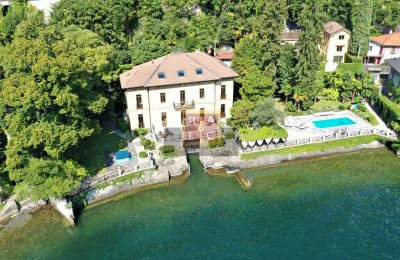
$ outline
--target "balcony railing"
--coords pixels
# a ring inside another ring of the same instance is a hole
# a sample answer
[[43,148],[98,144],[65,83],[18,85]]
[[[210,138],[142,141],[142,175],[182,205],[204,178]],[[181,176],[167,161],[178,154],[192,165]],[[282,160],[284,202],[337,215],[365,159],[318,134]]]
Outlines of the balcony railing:
[[175,103],[174,101],[173,105],[175,110],[184,110],[194,108],[195,105],[193,100],[191,101],[185,102],[181,102]]
[[136,108],[137,106],[137,109],[143,109],[143,104],[137,104]]
[[389,74],[390,72],[390,67],[388,66],[384,66],[376,64],[365,64],[365,70],[369,71],[380,72],[380,74]]

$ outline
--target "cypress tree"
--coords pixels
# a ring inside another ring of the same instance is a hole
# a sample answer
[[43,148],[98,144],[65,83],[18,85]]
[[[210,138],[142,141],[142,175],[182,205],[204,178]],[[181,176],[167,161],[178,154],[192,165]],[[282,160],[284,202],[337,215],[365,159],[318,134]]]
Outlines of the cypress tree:
[[354,55],[360,53],[360,56],[364,56],[367,54],[369,42],[369,38],[371,28],[373,9],[373,0],[356,0],[353,5],[352,24],[352,42],[351,51]]
[[325,18],[320,1],[316,0],[306,0],[303,4],[302,11],[299,18],[299,24],[302,32],[299,34],[297,63],[296,68],[296,94],[303,97],[302,101],[314,99],[315,88],[319,85],[317,81],[319,72],[323,58],[321,54],[320,47],[322,45],[323,35],[323,26]]
[[263,62],[263,68],[266,75],[270,77],[274,80],[276,79],[277,69],[279,57],[281,53],[282,47],[282,39],[281,34],[284,29],[284,21],[287,17],[287,11],[286,0],[268,0],[260,2],[259,11],[259,15],[256,22],[254,30],[256,34],[262,42]]

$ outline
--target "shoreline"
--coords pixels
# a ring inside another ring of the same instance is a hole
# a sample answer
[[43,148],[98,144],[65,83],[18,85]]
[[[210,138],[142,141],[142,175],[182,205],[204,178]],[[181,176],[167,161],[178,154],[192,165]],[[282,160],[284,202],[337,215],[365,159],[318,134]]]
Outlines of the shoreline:
[[[291,163],[299,163],[308,160],[315,160],[319,158],[344,155],[362,151],[362,150],[387,149],[387,147],[381,143],[376,141],[372,143],[360,145],[349,148],[337,148],[329,150],[313,152],[307,152],[283,155],[270,155],[262,156],[253,160],[236,160],[232,163],[224,157],[225,165],[219,165],[215,168],[208,164],[206,170],[225,171],[226,167],[235,167],[241,170],[248,170],[260,168],[271,168]],[[175,176],[169,180],[165,181],[156,182],[134,187],[127,187],[132,184],[125,183],[125,189],[118,191],[114,191],[108,192],[99,198],[86,203],[83,205],[74,204],[74,212],[76,212],[76,223],[79,223],[79,217],[83,210],[100,206],[106,203],[119,200],[144,191],[155,189],[184,182],[190,177],[190,170],[185,170],[181,175]],[[23,224],[31,219],[37,211],[41,210],[42,207],[28,209],[22,210],[12,216],[0,221],[0,231],[17,222],[23,222]],[[218,173],[210,175],[223,176],[227,176],[227,174]],[[88,194],[82,194],[85,200]],[[239,168],[237,164],[242,164]],[[64,218],[65,217],[61,214],[59,215]],[[28,213],[29,217],[26,216]]]
[[236,168],[242,170],[277,165],[292,161],[306,159],[315,158],[338,154],[343,154],[351,152],[364,150],[368,149],[372,149],[387,148],[385,145],[377,141],[367,144],[363,144],[348,148],[341,147],[327,150],[323,150],[310,152],[306,152],[285,154],[271,154],[260,156],[254,159],[241,159],[240,156],[235,156],[231,158],[227,158],[226,156],[214,156],[212,159],[211,156],[201,156],[203,164],[207,165],[206,169],[207,168],[211,169],[230,168]]

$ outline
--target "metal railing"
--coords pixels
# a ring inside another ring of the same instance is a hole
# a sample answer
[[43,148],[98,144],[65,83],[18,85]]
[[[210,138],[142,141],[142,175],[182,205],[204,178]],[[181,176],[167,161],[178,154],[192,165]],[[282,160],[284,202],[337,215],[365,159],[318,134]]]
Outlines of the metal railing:
[[89,177],[88,177],[84,180],[79,188],[72,193],[72,197],[80,193],[88,190],[95,187],[100,184],[106,182],[116,179],[120,177],[129,175],[139,171],[150,169],[154,168],[154,165],[152,161],[148,161],[150,162],[130,166],[118,169],[120,168],[115,168],[107,172],[100,175],[101,176],[97,175]]
[[248,153],[266,150],[272,150],[302,145],[306,144],[319,143],[326,141],[348,138],[358,136],[374,135],[378,135],[387,138],[393,139],[397,139],[397,135],[392,131],[380,130],[373,128],[363,128],[365,129],[360,129],[345,131],[340,131],[336,133],[327,135],[323,135],[314,137],[300,139],[288,141],[281,140],[278,142],[272,142],[266,143],[265,141],[260,145],[255,142],[252,146],[246,145],[246,147],[243,146],[241,140],[237,138],[236,142],[239,147],[243,153]]
[[193,100],[191,101],[183,102],[179,102],[175,103],[174,101],[173,105],[175,110],[180,110],[194,108],[194,104],[195,105]]

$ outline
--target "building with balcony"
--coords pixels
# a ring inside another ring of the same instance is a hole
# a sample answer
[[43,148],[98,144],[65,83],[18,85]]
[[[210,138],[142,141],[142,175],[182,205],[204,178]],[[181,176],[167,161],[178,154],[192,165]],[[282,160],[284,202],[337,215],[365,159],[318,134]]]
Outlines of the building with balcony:
[[340,63],[344,62],[345,55],[349,49],[351,37],[351,32],[341,25],[335,21],[331,21],[324,25],[324,36],[322,50],[324,55],[325,61],[325,71],[335,71],[337,67]]
[[400,58],[400,32],[391,33],[379,36],[371,36],[367,55],[364,60],[366,70],[370,72],[377,83],[382,75],[389,76],[390,68],[384,62],[389,59]]
[[233,105],[234,79],[238,74],[217,59],[201,52],[183,53],[170,54],[134,67],[120,75],[121,86],[125,93],[127,105],[127,113],[132,129],[139,128],[150,128],[158,134],[168,132],[172,129],[184,129],[189,124],[202,121],[209,122],[225,122],[226,118],[230,117],[230,111]]

